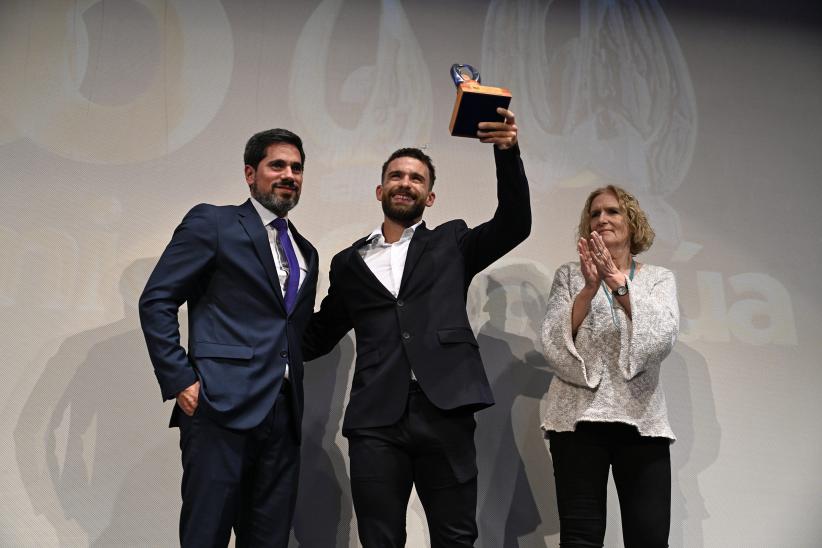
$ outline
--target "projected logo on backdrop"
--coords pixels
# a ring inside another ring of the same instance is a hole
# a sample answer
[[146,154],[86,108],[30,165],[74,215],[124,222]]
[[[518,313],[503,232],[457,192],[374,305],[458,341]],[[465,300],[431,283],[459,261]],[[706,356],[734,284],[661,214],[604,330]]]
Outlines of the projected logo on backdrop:
[[210,123],[226,96],[233,66],[233,42],[229,23],[219,0],[151,2],[134,0],[100,1],[91,0],[33,1],[15,0],[0,3],[0,73],[6,76],[0,79],[0,143],[26,137],[60,156],[85,162],[111,164],[134,162],[160,157],[188,143]]
[[[339,94],[339,101],[361,110],[362,114],[352,127],[344,127],[330,112],[327,101],[329,55],[333,49],[332,35],[346,1],[341,0],[324,0],[313,13],[302,30],[295,49],[290,82],[289,105],[299,133],[312,143],[312,153],[323,163],[334,166],[334,172],[320,184],[334,193],[335,199],[355,201],[361,199],[364,188],[371,192],[371,186],[363,187],[362,181],[374,179],[373,166],[382,162],[396,147],[428,142],[432,125],[432,93],[428,67],[401,3],[397,0],[382,0],[379,21],[375,65],[361,66],[349,74],[342,84]],[[357,8],[352,2],[350,8]]]
[[[523,153],[530,173],[540,173],[531,184],[546,191],[559,187],[592,187],[615,182],[637,194],[657,233],[657,242],[672,250],[672,267],[681,277],[696,277],[699,313],[695,318],[682,317],[682,339],[727,342],[733,337],[748,344],[796,344],[796,330],[790,294],[779,281],[764,273],[743,273],[723,278],[722,273],[685,271],[676,266],[694,258],[703,245],[684,240],[679,215],[665,199],[682,184],[690,166],[695,145],[697,112],[690,75],[671,25],[657,2],[596,2],[560,3],[537,0],[493,0],[486,16],[481,67],[490,80],[506,82],[516,93],[518,118],[530,121],[521,128]],[[568,35],[568,22],[578,18],[578,32]],[[734,298],[726,297],[725,286],[730,288]]]
[[[696,133],[696,107],[689,73],[675,36],[661,8],[654,2],[581,2],[578,9],[579,32],[567,38],[568,5],[538,0],[493,0],[486,17],[482,65],[489,80],[506,82],[516,91],[518,116],[530,123],[522,125],[522,141],[529,171],[542,174],[540,178],[549,187],[591,185],[603,180],[623,182],[639,195],[644,208],[657,220],[657,235],[674,243],[682,240],[678,217],[664,199],[680,185],[690,167]],[[658,225],[664,218],[671,220],[668,226]]]
[[[697,271],[695,275],[697,302],[697,315],[691,316],[682,311],[680,340],[687,343],[696,341],[717,342],[729,342],[733,340],[752,345],[774,344],[779,345],[797,345],[797,337],[792,302],[787,290],[779,281],[764,273],[742,273],[726,277],[717,272]],[[494,290],[506,309],[497,312],[498,328],[503,331],[528,336],[538,341],[547,293],[539,293],[550,288],[553,275],[549,266],[537,261],[520,259],[505,259],[497,262],[473,283],[469,295],[469,313],[475,332],[483,322],[494,321],[485,304],[492,294],[485,294],[489,278],[496,281]],[[683,295],[683,278],[687,276],[690,283],[692,274],[673,269],[678,281],[681,299]]]

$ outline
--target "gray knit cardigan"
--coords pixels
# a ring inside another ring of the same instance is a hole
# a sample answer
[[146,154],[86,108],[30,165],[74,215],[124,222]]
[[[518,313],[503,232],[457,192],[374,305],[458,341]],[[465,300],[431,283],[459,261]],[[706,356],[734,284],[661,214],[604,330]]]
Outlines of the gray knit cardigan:
[[580,326],[574,340],[571,329],[571,312],[574,299],[585,284],[578,261],[563,265],[556,271],[542,328],[542,344],[547,361],[554,374],[548,391],[547,410],[542,429],[546,431],[573,431],[578,421],[627,423],[636,426],[641,435],[675,439],[668,420],[664,395],[659,382],[660,364],[673,349],[679,329],[679,310],[673,273],[662,267],[644,264],[628,283],[632,314],[630,320],[615,298],[612,306],[601,287],[591,302],[591,309]]

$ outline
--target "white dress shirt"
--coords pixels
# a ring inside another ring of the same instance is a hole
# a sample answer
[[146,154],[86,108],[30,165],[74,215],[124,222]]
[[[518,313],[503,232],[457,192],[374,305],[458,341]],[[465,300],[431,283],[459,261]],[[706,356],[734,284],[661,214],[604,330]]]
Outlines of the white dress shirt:
[[409,245],[415,230],[421,223],[421,221],[404,230],[400,239],[393,243],[386,243],[381,226],[377,227],[369,236],[366,244],[360,248],[359,252],[366,264],[375,276],[390,293],[396,298],[399,292]]
[[[263,206],[253,196],[251,199],[252,203],[268,233],[269,244],[275,264],[278,275],[281,290],[283,295],[285,295],[286,285],[288,275],[287,260],[283,255],[277,242],[277,230],[270,225],[277,217],[277,215]],[[299,286],[301,286],[307,275],[307,267],[305,259],[291,232],[289,226],[287,232],[299,264]],[[288,378],[288,364],[286,364],[285,378]]]

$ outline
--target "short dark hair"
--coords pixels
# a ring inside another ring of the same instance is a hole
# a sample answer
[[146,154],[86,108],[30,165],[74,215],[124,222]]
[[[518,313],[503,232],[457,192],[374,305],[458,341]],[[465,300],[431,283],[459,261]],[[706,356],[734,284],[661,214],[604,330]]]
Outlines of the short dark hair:
[[429,190],[432,189],[436,178],[435,173],[435,168],[430,157],[418,148],[407,147],[405,148],[401,148],[392,153],[382,166],[381,178],[381,182],[383,181],[389,164],[394,160],[401,157],[410,157],[419,160],[427,166],[430,175]]
[[244,153],[244,162],[256,170],[260,162],[265,158],[267,148],[271,145],[277,143],[285,143],[293,145],[299,151],[301,158],[301,162],[305,165],[305,155],[300,137],[287,129],[275,128],[256,133],[247,142]]

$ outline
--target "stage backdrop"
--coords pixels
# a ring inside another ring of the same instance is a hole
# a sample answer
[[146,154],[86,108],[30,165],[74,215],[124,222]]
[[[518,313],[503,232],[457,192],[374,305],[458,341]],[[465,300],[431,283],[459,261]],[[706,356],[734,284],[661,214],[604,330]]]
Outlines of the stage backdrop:
[[[614,182],[635,192],[657,232],[656,244],[640,260],[667,266],[677,274],[682,316],[682,334],[661,372],[674,431],[672,547],[818,546],[822,535],[822,435],[817,421],[822,414],[822,258],[821,254],[822,28],[808,3],[500,0],[486,1],[6,0],[0,3],[0,428],[0,546],[175,545],[180,475],[178,431],[166,429],[171,404],[163,404],[145,350],[134,305],[149,273],[182,215],[196,203],[240,203],[247,198],[241,151],[248,136],[261,129],[286,126],[303,136],[308,157],[302,201],[290,217],[321,252],[321,298],[331,255],[378,226],[382,213],[373,195],[382,161],[400,146],[425,146],[438,167],[437,204],[425,214],[430,226],[461,216],[473,225],[490,218],[496,203],[491,147],[447,133],[455,91],[447,72],[455,61],[477,65],[485,83],[510,87],[532,192],[534,223],[530,239],[474,279],[468,307],[498,403],[478,416],[480,542],[482,548],[555,546],[559,533],[551,458],[538,426],[550,377],[537,337],[554,269],[575,257],[574,228],[586,194],[596,186]],[[307,366],[304,464],[293,547],[357,546],[347,473],[347,444],[339,432],[354,356],[352,334],[331,355]],[[415,495],[408,512],[409,546],[427,546],[425,516]],[[611,488],[606,546],[621,546],[618,503]]]

